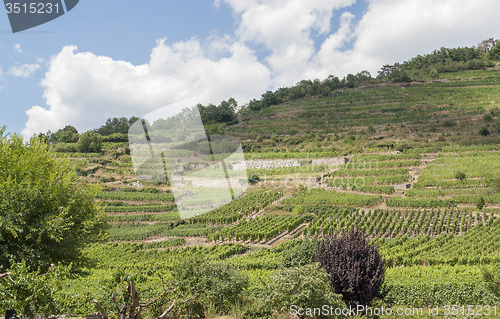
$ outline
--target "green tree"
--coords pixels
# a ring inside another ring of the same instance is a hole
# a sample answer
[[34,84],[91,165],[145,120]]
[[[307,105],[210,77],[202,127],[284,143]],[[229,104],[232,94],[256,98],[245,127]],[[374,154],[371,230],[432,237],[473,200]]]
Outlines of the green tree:
[[346,78],[345,77],[346,85],[347,87],[352,88],[356,87],[356,76],[355,76],[352,74],[348,74]]
[[80,152],[87,153],[100,153],[102,149],[102,138],[100,134],[96,132],[92,131],[87,131],[81,135],[77,143],[77,148],[78,148]]
[[366,70],[364,70],[356,74],[356,78],[361,82],[368,82],[374,79],[372,78],[371,74]]
[[18,261],[24,259],[33,270],[40,266],[42,271],[47,270],[51,264],[61,262],[65,264],[81,260],[81,250],[86,243],[100,238],[105,225],[104,214],[94,199],[99,189],[94,186],[82,187],[75,184],[77,178],[76,173],[68,160],[57,158],[54,152],[38,138],[34,137],[28,142],[24,142],[22,137],[17,135],[3,137],[4,130],[0,130],[0,181],[0,264],[9,269],[9,256]]
[[409,83],[411,82],[411,78],[410,77],[405,71],[401,71],[401,70],[396,68],[389,74],[388,78],[394,82],[404,82]]
[[334,293],[333,289],[328,285],[328,274],[321,267],[319,263],[312,263],[299,267],[283,268],[279,269],[270,277],[271,283],[266,288],[265,295],[274,310],[281,312],[295,312],[301,319],[312,315],[304,312],[300,315],[297,308],[322,308],[325,304],[334,308],[344,308],[345,306],[341,299],[341,296]]
[[238,104],[236,100],[232,97],[230,98],[229,98],[227,102],[228,102],[233,113],[236,114],[236,112],[238,108]]
[[500,61],[500,40],[497,40],[495,44],[495,45],[492,46],[490,50],[490,59],[496,61]]
[[108,118],[105,125],[101,126],[100,128],[96,130],[101,136],[106,136],[114,134],[128,134],[128,131],[131,125],[141,118],[133,116],[129,119],[124,117],[118,118],[117,117],[113,118]]
[[62,129],[58,130],[56,133],[52,133],[49,131],[45,134],[48,138],[49,143],[75,143],[77,142],[79,138],[79,134],[76,128],[70,125],[68,125]]

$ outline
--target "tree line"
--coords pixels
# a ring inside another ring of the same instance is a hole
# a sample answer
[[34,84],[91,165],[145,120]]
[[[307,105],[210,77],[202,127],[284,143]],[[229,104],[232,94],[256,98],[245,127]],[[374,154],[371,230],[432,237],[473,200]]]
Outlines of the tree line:
[[[55,132],[49,130],[45,133],[39,133],[38,137],[43,139],[47,144],[78,143],[82,135],[86,134],[87,138],[92,137],[90,143],[99,144],[99,139],[101,142],[128,142],[128,132],[131,126],[141,118],[133,116],[129,118],[124,117],[118,118],[108,118],[105,124],[96,129],[80,134],[74,126],[68,125]],[[198,104],[193,109],[189,110],[188,114],[199,114],[204,125],[209,126],[205,129],[210,129],[209,125],[216,124],[226,123],[230,124],[236,122],[237,116],[238,102],[232,97],[226,101],[222,101],[218,106],[211,103],[207,105]],[[100,152],[100,147],[83,148],[81,147],[60,147],[62,151]],[[161,125],[166,120],[162,120],[152,123],[152,127]]]

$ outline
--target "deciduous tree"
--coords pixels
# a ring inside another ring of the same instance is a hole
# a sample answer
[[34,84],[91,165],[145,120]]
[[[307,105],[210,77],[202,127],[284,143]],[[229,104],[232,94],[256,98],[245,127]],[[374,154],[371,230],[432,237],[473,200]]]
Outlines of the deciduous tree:
[[18,261],[24,259],[33,270],[40,266],[43,272],[48,269],[51,264],[77,262],[81,256],[81,250],[86,243],[98,239],[105,226],[104,215],[94,198],[99,189],[92,186],[83,187],[75,184],[77,176],[69,161],[57,158],[54,152],[38,138],[34,137],[28,142],[24,142],[22,137],[17,135],[3,137],[3,130],[0,130],[0,263],[6,269],[10,267],[9,256]]
[[77,146],[80,152],[87,153],[97,153],[101,152],[102,148],[102,138],[100,134],[96,132],[92,131],[87,131],[81,135],[77,143]]

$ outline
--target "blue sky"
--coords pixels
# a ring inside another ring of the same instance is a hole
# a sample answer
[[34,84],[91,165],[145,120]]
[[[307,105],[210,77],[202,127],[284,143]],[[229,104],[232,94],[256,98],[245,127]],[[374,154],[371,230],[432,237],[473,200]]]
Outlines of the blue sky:
[[234,96],[240,105],[268,90],[291,85],[303,79],[324,78],[331,73],[340,77],[366,69],[373,74],[385,63],[401,62],[418,54],[424,54],[442,46],[471,46],[489,37],[500,38],[500,23],[495,15],[500,6],[497,0],[478,0],[473,3],[463,0],[372,0],[368,1],[344,0],[250,0],[180,1],[82,0],[72,11],[57,19],[32,29],[12,34],[6,13],[0,16],[0,126],[7,125],[8,131],[20,133],[27,137],[36,132],[55,131],[70,123],[83,131],[101,126],[109,116],[140,116],[169,103],[193,97],[202,103],[217,103]]

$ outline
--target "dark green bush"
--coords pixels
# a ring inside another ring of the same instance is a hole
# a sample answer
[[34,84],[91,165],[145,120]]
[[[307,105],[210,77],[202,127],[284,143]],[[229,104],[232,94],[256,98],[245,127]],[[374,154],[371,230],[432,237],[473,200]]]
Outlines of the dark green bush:
[[489,130],[486,126],[482,126],[480,129],[479,134],[483,136],[488,136],[490,134]]

